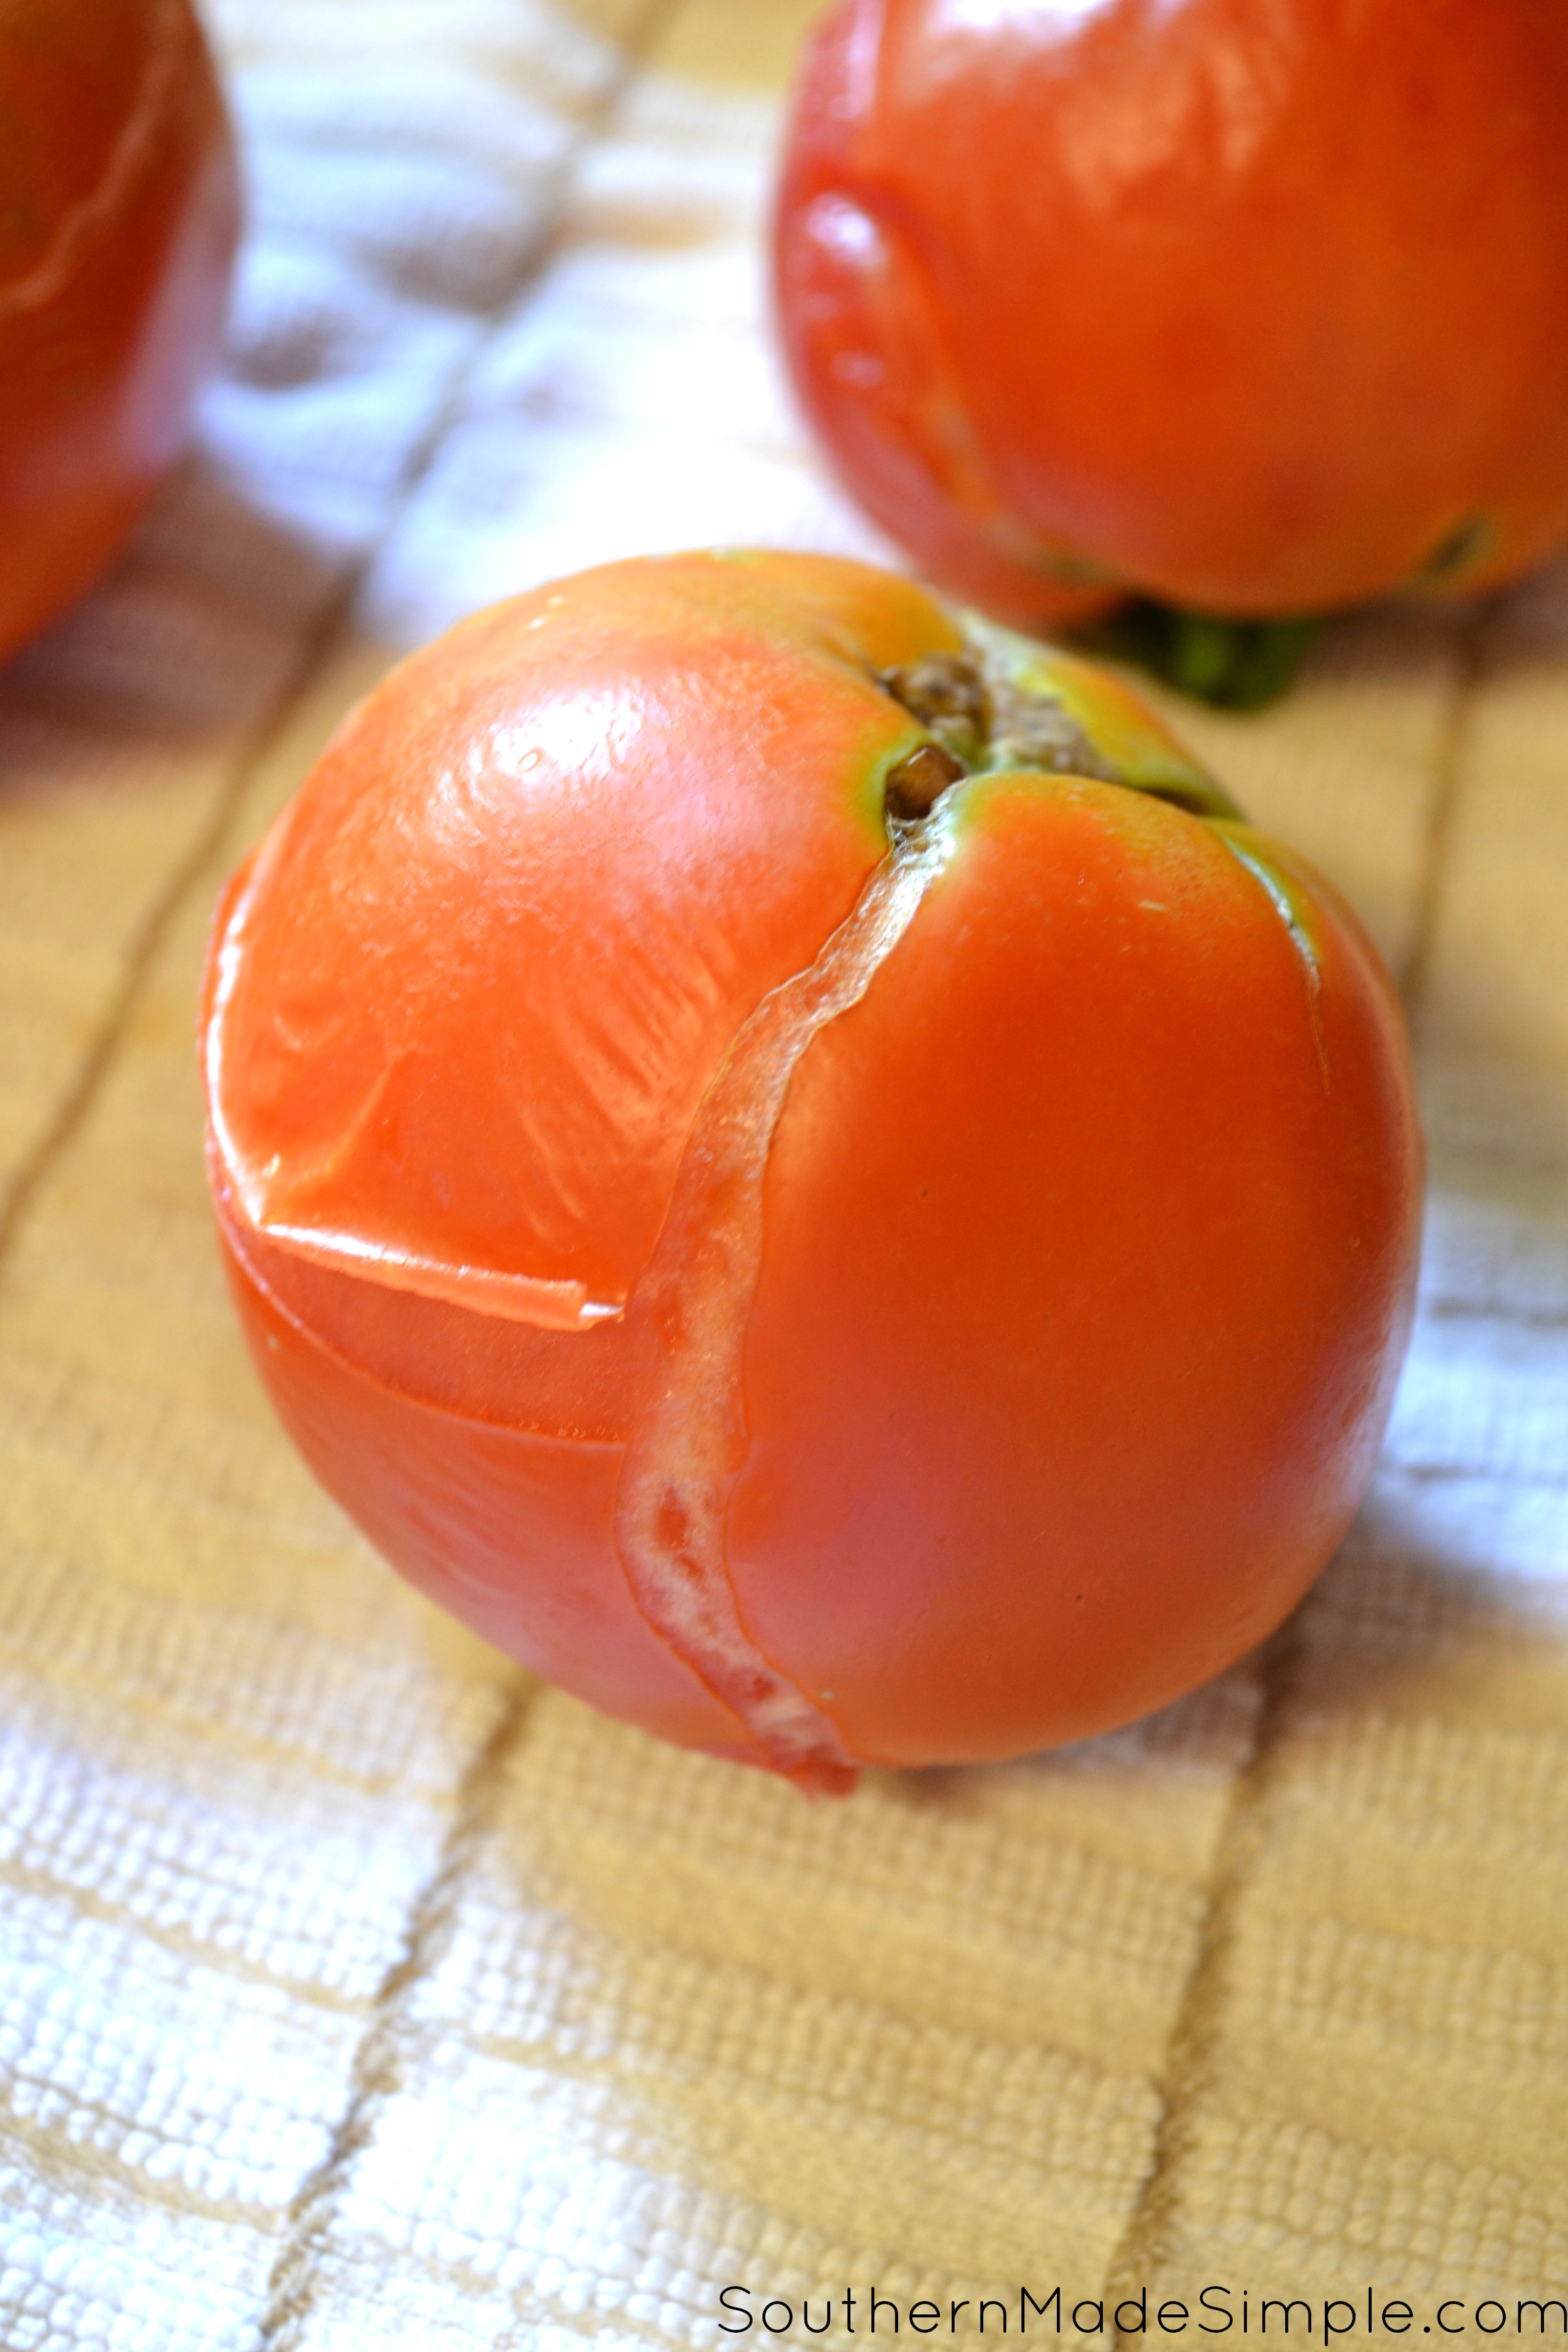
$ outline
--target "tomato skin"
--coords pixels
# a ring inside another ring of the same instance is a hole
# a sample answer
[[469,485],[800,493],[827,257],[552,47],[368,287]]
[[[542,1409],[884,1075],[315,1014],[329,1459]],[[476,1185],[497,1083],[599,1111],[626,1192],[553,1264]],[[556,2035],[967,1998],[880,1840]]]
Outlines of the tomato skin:
[[238,224],[237,173],[226,114],[190,0],[51,0],[0,26],[0,541],[6,556],[0,585],[0,660],[66,607],[110,562],[180,448],[195,390],[218,349]]
[[1322,610],[1418,581],[1469,590],[1514,576],[1568,535],[1568,165],[1555,121],[1568,78],[1568,18],[1547,0],[1386,0],[1371,9],[1335,0],[1191,0],[1040,5],[1040,0],[839,0],[806,56],[778,203],[777,271],[784,346],[806,414],[853,495],[941,583],[1023,626],[1051,620],[1074,571],[1200,610],[1261,616]]
[[[868,824],[889,777],[933,739],[881,677],[962,644],[950,616],[910,583],[826,559],[697,556],[611,565],[483,614],[393,673],[349,721],[218,909],[203,1020],[214,1191],[229,1276],[258,1368],[310,1466],[398,1568],[492,1641],[597,1706],[680,1742],[840,1788],[856,1767],[1011,1756],[1129,1720],[1218,1671],[1280,1620],[1338,1543],[1371,1474],[1410,1318],[1421,1159],[1403,1030],[1388,980],[1353,917],[1313,875],[1222,810],[1222,799],[1122,687],[1039,652],[1019,671],[1078,715],[1085,763],[1110,759],[1148,788],[1011,761],[955,783],[920,838],[942,845],[910,915],[793,1064],[773,1126],[756,1123],[761,1257],[749,1288],[713,1289],[740,1227],[731,1178],[709,1193],[688,1255],[677,1204],[757,1020],[817,968],[915,839]],[[824,1753],[796,1766],[754,1706],[650,1603],[626,1536],[627,1484],[665,1400],[728,1329],[736,1332],[738,1448],[725,1473],[721,1600],[736,1641],[821,1713]]]
[[688,1668],[648,1633],[616,1562],[613,1531],[613,1493],[625,1445],[612,1439],[555,1436],[445,1410],[378,1379],[324,1343],[285,1307],[259,1273],[253,1239],[243,1242],[220,1207],[219,1228],[227,1275],[249,1346],[286,1428],[316,1475],[382,1552],[415,1585],[516,1659],[607,1711],[679,1743],[755,1761],[744,1727],[721,1709]]
[[[1395,1016],[1361,945],[1336,927],[1321,937],[1320,1014],[1331,1086],[1310,1046],[1302,961],[1255,880],[1198,820],[1103,783],[995,778],[973,787],[964,846],[862,1005],[825,1034],[801,1069],[770,1168],[769,1255],[751,1322],[747,1395],[752,1449],[733,1499],[731,1555],[742,1609],[766,1648],[832,1690],[855,1751],[903,1764],[1001,1758],[1037,1744],[1040,1675],[1049,1661],[1055,1739],[1158,1706],[1229,1663],[1286,1614],[1342,1536],[1369,1478],[1405,1328],[1415,1145]],[[898,1603],[842,1562],[879,1554],[897,1572]],[[1201,948],[1182,917],[1203,904]]]

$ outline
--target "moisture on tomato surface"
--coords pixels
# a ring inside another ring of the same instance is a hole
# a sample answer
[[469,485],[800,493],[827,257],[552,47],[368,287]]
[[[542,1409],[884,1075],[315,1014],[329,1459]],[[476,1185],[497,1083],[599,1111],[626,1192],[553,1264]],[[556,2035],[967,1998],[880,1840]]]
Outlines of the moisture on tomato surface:
[[195,387],[215,357],[224,321],[238,214],[233,145],[209,57],[189,0],[33,0],[0,7],[0,660],[60,612],[110,562],[181,446]]
[[481,613],[397,667],[350,717],[221,902],[209,960],[202,1040],[217,1223],[246,1331],[280,1415],[319,1476],[405,1575],[508,1652],[596,1706],[675,1740],[842,1790],[860,1767],[1004,1759],[1122,1723],[1192,1688],[1278,1624],[1340,1541],[1372,1471],[1410,1319],[1421,1160],[1402,1022],[1378,955],[1334,891],[1243,816],[1142,704],[1110,675],[945,608],[911,582],[832,558],[737,551],[631,561],[569,578]]
[[1516,574],[1568,536],[1568,151],[1559,120],[1568,82],[1568,14],[1556,0],[837,0],[805,54],[783,177],[776,235],[784,344],[805,412],[850,491],[939,583],[1026,627],[1085,610],[1123,588],[1212,614],[1275,616],[1323,611],[1394,588],[1479,589]]

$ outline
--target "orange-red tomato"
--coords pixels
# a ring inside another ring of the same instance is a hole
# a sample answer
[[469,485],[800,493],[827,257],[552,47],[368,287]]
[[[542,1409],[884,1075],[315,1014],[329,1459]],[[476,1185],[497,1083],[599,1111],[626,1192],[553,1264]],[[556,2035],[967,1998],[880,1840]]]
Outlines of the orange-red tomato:
[[1087,665],[955,619],[914,583],[828,557],[706,553],[606,566],[489,609],[402,665],[354,711],[226,897],[215,929],[203,1024],[214,1192],[234,1286],[258,1362],[286,1423],[323,1482],[406,1575],[508,1651],[600,1706],[679,1741],[841,1788],[860,1766],[1006,1757],[1130,1719],[1215,1673],[1280,1620],[1339,1541],[1370,1475],[1409,1319],[1420,1157],[1400,1016],[1373,949],[1327,886],[1253,829],[1133,695]]
[[189,0],[42,0],[0,9],[0,658],[4,658],[79,593],[111,558],[180,446],[195,386],[215,353],[223,321],[237,218],[235,165],[223,105]]
[[1559,120],[1568,83],[1568,14],[1556,0],[838,0],[807,55],[782,186],[777,258],[784,341],[804,406],[852,493],[939,581],[1023,625],[1049,618],[1088,583],[1113,583],[1214,613],[1268,616],[1329,608],[1412,583],[1479,588],[1513,575],[1568,535],[1568,150]]

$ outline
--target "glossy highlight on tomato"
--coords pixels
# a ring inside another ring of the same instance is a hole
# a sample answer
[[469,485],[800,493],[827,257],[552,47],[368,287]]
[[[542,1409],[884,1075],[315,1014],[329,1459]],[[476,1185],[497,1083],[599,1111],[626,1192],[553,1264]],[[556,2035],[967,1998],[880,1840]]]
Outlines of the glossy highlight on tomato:
[[1372,1470],[1410,1318],[1420,1160],[1402,1023],[1376,951],[1331,889],[1242,816],[1139,700],[1106,673],[947,610],[913,583],[837,559],[742,551],[630,561],[564,580],[481,613],[395,669],[349,719],[223,899],[209,956],[202,1043],[217,1222],[246,1331],[279,1413],[319,1476],[405,1575],[513,1655],[599,1706],[675,1740],[842,1790],[862,1767],[1005,1758],[1094,1732],[1172,1700],[1276,1625],[1339,1542]]
[[239,209],[228,122],[190,0],[14,0],[0,8],[0,660],[6,657],[82,592],[111,559],[180,447],[195,387],[215,357],[224,321]]
[[1553,0],[837,0],[805,54],[778,203],[777,273],[784,344],[804,408],[851,493],[939,583],[1027,628],[1125,589],[1210,614],[1272,616],[1321,612],[1401,587],[1479,590],[1515,575],[1568,537],[1568,152],[1559,121],[1568,79],[1568,14]]

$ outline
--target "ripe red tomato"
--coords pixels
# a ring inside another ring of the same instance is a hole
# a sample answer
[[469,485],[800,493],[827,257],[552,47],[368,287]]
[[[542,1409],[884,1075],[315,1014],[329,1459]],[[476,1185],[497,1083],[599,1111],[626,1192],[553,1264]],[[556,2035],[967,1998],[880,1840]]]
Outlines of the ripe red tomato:
[[1026,626],[1060,614],[1063,591],[1108,583],[1213,613],[1268,616],[1327,609],[1412,583],[1480,588],[1514,575],[1568,535],[1568,149],[1559,121],[1568,82],[1568,14],[1556,0],[838,0],[807,53],[777,216],[784,343],[805,408],[853,495],[941,583]]
[[1006,1757],[1130,1719],[1212,1675],[1279,1621],[1339,1541],[1370,1474],[1406,1330],[1415,1251],[1419,1153],[1401,1022],[1375,950],[1324,884],[1257,833],[1132,695],[1082,663],[958,623],[913,583],[828,557],[702,554],[609,565],[492,608],[399,667],[351,717],[222,903],[209,962],[203,1042],[217,1215],[244,1322],[280,1414],[321,1478],[405,1574],[505,1649],[602,1707],[682,1742],[841,1788],[859,1766]]
[[214,356],[223,322],[237,219],[234,158],[222,104],[190,0],[41,0],[0,14],[0,660],[67,605],[109,562],[178,449],[195,384]]

